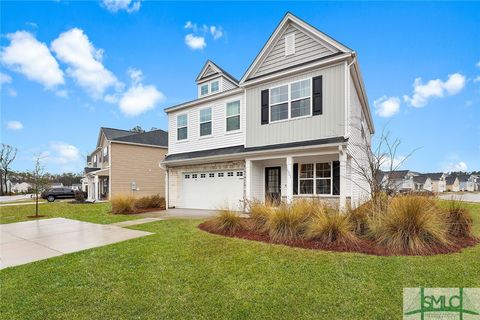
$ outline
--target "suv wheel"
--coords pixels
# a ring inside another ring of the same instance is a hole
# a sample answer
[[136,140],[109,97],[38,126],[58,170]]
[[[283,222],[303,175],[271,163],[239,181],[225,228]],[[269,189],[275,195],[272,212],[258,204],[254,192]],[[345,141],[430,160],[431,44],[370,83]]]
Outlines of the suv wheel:
[[51,195],[47,197],[47,201],[50,202],[54,202],[55,201],[55,197]]

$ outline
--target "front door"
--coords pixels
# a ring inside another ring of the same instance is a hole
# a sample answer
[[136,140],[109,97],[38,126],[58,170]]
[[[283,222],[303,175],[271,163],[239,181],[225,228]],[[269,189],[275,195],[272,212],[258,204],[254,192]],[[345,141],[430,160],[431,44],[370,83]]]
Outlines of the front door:
[[281,200],[281,167],[269,167],[265,169],[265,201],[268,203],[279,204]]

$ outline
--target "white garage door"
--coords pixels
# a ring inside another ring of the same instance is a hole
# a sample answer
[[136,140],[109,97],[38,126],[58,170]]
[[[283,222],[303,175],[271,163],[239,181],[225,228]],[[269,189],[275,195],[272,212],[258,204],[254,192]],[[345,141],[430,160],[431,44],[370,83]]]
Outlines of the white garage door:
[[232,170],[230,171],[213,171],[186,173],[182,174],[182,192],[181,207],[185,208],[200,209],[222,209],[227,208],[235,210],[243,210],[244,180],[244,171]]

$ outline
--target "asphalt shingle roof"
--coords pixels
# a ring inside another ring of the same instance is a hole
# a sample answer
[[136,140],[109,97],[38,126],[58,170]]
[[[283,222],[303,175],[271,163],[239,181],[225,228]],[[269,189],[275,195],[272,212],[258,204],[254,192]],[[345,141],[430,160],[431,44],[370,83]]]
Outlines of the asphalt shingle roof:
[[134,143],[150,145],[168,147],[168,133],[160,129],[154,130],[142,133],[134,133],[129,135],[123,136],[116,138],[110,140],[117,141]]

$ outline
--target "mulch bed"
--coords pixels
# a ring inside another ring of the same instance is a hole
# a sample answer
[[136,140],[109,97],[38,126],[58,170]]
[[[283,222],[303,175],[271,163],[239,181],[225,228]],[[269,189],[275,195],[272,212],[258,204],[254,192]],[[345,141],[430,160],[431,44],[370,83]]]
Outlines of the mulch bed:
[[[209,221],[206,221],[198,225],[198,228],[206,232],[231,237],[263,242],[267,243],[278,244],[307,249],[340,252],[345,252],[360,253],[381,256],[408,256],[412,254],[405,253],[401,254],[391,252],[385,247],[378,246],[373,240],[359,238],[356,242],[347,243],[339,242],[328,244],[317,241],[310,241],[302,239],[285,242],[276,242],[272,241],[267,233],[261,233],[246,229],[241,229],[232,233],[218,232],[210,227]],[[452,245],[448,247],[439,247],[432,250],[428,255],[444,254],[458,252],[465,248],[474,246],[480,242],[479,239],[470,237],[468,238],[460,238],[452,240]]]
[[30,215],[32,216],[27,216],[27,218],[31,218],[32,219],[46,217],[46,215]]
[[163,208],[147,208],[145,209],[135,209],[135,211],[134,212],[130,212],[120,213],[121,214],[129,215],[133,215],[152,212],[163,211],[167,209]]

